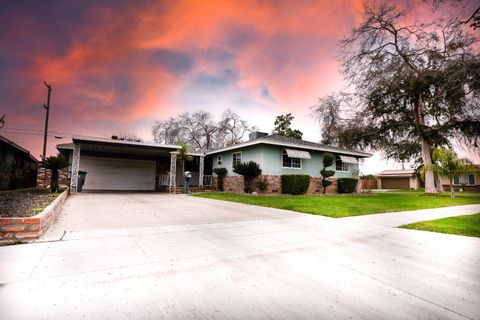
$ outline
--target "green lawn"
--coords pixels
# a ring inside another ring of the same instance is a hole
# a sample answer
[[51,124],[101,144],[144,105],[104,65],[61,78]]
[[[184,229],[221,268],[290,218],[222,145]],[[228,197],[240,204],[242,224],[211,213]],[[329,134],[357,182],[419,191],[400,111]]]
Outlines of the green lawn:
[[448,197],[440,196],[433,196],[413,193],[409,194],[376,193],[365,195],[339,195],[319,196],[257,195],[258,196],[220,193],[205,193],[193,195],[198,197],[230,201],[289,210],[338,218],[343,217],[388,212],[412,210],[430,208],[434,208],[457,205],[477,204],[480,203],[480,196],[458,197],[453,199]]
[[[391,193],[413,193],[424,194],[424,189],[422,188],[420,189],[404,189],[392,190],[378,191],[374,191],[374,193],[382,193],[386,192]],[[480,198],[480,192],[476,191],[465,191],[459,192],[461,191],[455,191],[455,196],[479,196]],[[445,191],[440,194],[440,195],[445,196],[450,196],[450,192],[449,191]]]
[[429,231],[436,232],[460,235],[476,237],[480,237],[480,213],[476,214],[453,217],[446,218],[415,223],[402,226],[400,227],[402,228]]

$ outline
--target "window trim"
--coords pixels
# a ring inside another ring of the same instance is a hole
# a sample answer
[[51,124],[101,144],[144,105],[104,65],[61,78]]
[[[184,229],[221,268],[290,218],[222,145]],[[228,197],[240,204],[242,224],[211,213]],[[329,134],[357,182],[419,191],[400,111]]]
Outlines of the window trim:
[[243,156],[241,151],[236,151],[238,152],[233,152],[232,155],[232,169],[235,166],[234,161],[234,154],[240,154],[240,164],[243,160]]
[[[335,171],[338,172],[350,172],[350,168],[349,164],[344,162],[340,159],[337,159],[336,157],[335,162]],[[341,163],[342,169],[340,170],[337,169],[337,163],[339,162]],[[346,166],[347,170],[344,170],[344,166]]]
[[[282,169],[284,169],[291,170],[289,169],[298,170],[302,170],[303,166],[303,159],[301,158],[296,158],[288,157],[288,155],[285,148],[283,148],[282,151],[281,155],[281,159]],[[300,167],[285,167],[283,164],[283,159],[284,153],[287,154],[287,158],[294,159],[298,159],[300,162]]]
[[[466,173],[468,174],[458,176],[453,179],[452,184],[455,186],[460,186],[464,184],[460,182],[460,177],[467,177],[467,183],[465,183],[465,186],[475,186],[477,181],[476,182],[475,174],[471,173]],[[473,184],[470,184],[469,181],[470,181],[469,176],[473,176]],[[455,182],[456,179],[458,179],[458,183]]]

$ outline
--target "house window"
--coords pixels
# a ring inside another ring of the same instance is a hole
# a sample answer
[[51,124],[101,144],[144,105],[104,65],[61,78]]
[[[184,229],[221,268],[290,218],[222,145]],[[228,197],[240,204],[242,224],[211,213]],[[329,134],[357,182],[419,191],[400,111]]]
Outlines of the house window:
[[473,174],[466,174],[468,175],[464,175],[457,177],[454,178],[454,185],[475,185],[475,178]]
[[241,152],[236,152],[238,153],[233,153],[232,156],[232,166],[234,166],[242,162],[242,156]]
[[298,158],[288,157],[287,151],[284,149],[282,153],[282,167],[285,168],[292,168],[299,169],[302,167],[302,163],[300,158]]
[[345,163],[339,159],[336,159],[336,171],[345,171],[345,172],[349,171],[349,168],[348,163]]
[[217,165],[220,166],[222,165],[222,156],[220,155],[218,156],[217,157]]

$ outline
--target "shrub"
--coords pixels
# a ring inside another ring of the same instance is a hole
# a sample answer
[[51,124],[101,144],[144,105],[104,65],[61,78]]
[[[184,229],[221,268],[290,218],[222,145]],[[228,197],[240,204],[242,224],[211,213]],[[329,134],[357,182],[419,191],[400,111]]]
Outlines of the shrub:
[[244,162],[236,164],[233,168],[233,172],[238,174],[244,176],[244,192],[249,193],[253,192],[252,187],[252,183],[253,179],[260,175],[262,171],[257,163],[253,161],[248,161],[250,162]]
[[304,194],[307,192],[310,182],[310,175],[291,174],[289,175],[281,175],[281,186],[283,194],[294,194],[292,195]]
[[224,191],[224,178],[227,174],[227,169],[222,167],[221,168],[217,168],[213,169],[213,172],[217,175],[218,179],[218,183],[217,187],[218,191]]
[[327,170],[327,166],[328,167],[332,166],[335,160],[335,156],[333,154],[329,153],[324,153],[323,156],[323,168],[320,172],[322,178],[323,194],[327,193],[326,192],[327,187],[331,185],[332,183],[333,182],[328,179],[335,174],[335,171],[331,170]]
[[352,193],[356,190],[357,182],[358,184],[358,179],[352,178],[338,178],[337,181],[337,189],[338,193]]
[[256,180],[255,185],[256,183],[256,188],[262,193],[264,193],[267,189],[269,185],[268,181],[265,179],[258,179],[260,180]]

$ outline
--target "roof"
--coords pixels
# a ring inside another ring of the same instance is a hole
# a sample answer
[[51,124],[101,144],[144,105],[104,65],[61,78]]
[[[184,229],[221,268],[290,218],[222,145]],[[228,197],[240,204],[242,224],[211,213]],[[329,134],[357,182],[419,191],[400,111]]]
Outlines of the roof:
[[20,146],[19,145],[3,136],[0,135],[0,140],[9,145],[13,148],[27,155],[33,162],[38,163],[39,161],[26,149]]
[[361,158],[370,157],[372,154],[355,150],[340,148],[328,145],[325,145],[314,142],[283,136],[275,134],[271,134],[254,140],[225,147],[209,151],[205,154],[214,154],[230,150],[233,150],[254,145],[261,144],[277,145],[280,146],[298,148],[303,149],[337,153],[356,156]]
[[178,149],[182,146],[177,145],[160,144],[149,142],[141,142],[125,140],[113,139],[109,138],[97,137],[78,135],[74,135],[72,138],[73,141],[86,142],[94,142],[110,144],[127,145],[135,146],[150,147],[158,147],[176,149],[174,150]]
[[403,170],[385,170],[376,175],[377,176],[381,177],[392,176],[411,176],[416,174],[414,169],[405,169]]

